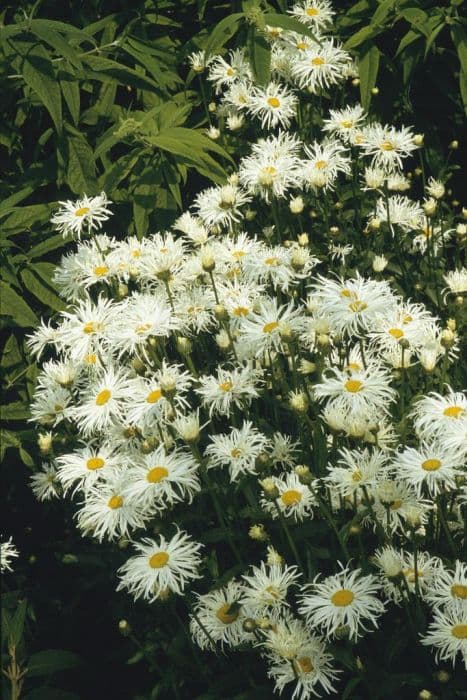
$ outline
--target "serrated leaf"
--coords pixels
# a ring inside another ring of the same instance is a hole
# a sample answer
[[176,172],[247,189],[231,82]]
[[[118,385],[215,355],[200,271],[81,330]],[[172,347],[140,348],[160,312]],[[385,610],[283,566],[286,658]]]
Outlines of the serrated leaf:
[[379,67],[380,53],[379,49],[375,46],[371,44],[359,58],[360,91],[362,106],[367,111],[370,105],[372,92],[371,91],[375,86]]
[[245,16],[243,12],[239,13],[233,13],[222,19],[214,28],[210,34],[205,49],[205,54],[208,56],[222,48],[229,39],[234,35],[238,28],[239,23]]
[[30,327],[38,325],[39,321],[35,313],[22,298],[15,292],[11,286],[0,280],[0,311],[1,315],[11,317],[16,324],[22,327]]
[[76,667],[81,664],[81,659],[75,654],[69,651],[61,650],[50,650],[37,652],[30,657],[27,662],[28,672],[28,677],[43,676],[47,676],[56,672]]
[[23,56],[22,74],[26,83],[37,95],[48,111],[54,123],[57,132],[62,131],[62,109],[61,94],[52,62],[48,53],[42,45],[35,45]]

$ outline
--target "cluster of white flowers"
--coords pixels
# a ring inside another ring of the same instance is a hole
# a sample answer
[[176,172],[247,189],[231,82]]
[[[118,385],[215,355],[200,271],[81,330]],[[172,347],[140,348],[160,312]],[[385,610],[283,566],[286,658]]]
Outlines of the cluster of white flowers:
[[[350,56],[327,34],[334,14],[327,0],[297,3],[291,13],[317,32],[318,41],[277,28],[266,29],[272,45],[273,82],[264,87],[255,85],[245,52],[238,50],[206,60],[202,53],[191,56],[194,70],[207,70],[228,121],[258,118],[263,129],[279,129],[255,143],[225,184],[204,189],[170,229],[144,238],[115,238],[96,231],[111,214],[106,194],[64,204],[52,220],[65,235],[91,236],[63,258],[54,280],[70,307],[48,323],[43,323],[29,339],[30,349],[43,363],[31,409],[32,419],[49,432],[40,435],[39,444],[46,463],[33,477],[33,489],[40,500],[70,494],[77,504],[77,527],[98,540],[132,541],[136,552],[119,570],[120,587],[149,601],[181,593],[204,574],[203,546],[177,524],[177,514],[210,495],[221,529],[229,530],[221,494],[237,494],[256,512],[249,537],[265,544],[280,526],[298,566],[288,565],[271,545],[263,561],[223,587],[197,595],[190,627],[194,639],[203,649],[252,643],[266,659],[278,691],[295,682],[294,698],[305,700],[320,691],[332,692],[339,673],[327,648],[328,639],[345,636],[354,641],[376,627],[386,608],[417,597],[434,608],[434,621],[422,642],[436,647],[439,659],[467,658],[467,571],[454,554],[461,550],[467,449],[467,400],[448,375],[459,355],[458,320],[447,318],[466,289],[465,268],[442,269],[446,286],[433,311],[415,297],[405,257],[422,252],[433,270],[455,232],[448,206],[437,206],[446,192],[442,181],[428,180],[423,203],[401,194],[411,186],[402,164],[422,142],[408,130],[371,121],[358,104],[332,110],[322,124],[323,138],[305,139],[289,129],[303,99],[300,89],[312,94],[354,75]],[[294,545],[293,534],[312,519],[326,521],[342,562],[339,570],[324,577],[312,561],[305,572],[306,538]],[[330,242],[339,229],[330,225],[329,213],[348,206],[346,245]],[[349,538],[353,530],[378,540],[360,564]],[[428,549],[442,534],[453,554],[449,562]],[[351,182],[362,190],[333,207],[332,197]],[[302,215],[308,208],[321,225],[309,236]]]

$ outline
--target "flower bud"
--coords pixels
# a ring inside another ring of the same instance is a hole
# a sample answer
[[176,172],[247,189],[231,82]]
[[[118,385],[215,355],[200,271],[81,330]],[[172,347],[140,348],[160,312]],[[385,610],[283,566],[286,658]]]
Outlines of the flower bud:
[[266,532],[263,524],[256,524],[251,526],[248,533],[250,538],[257,541],[265,541],[268,539],[268,535]]
[[453,140],[449,145],[449,149],[453,150],[457,150],[459,146],[459,141],[457,140]]
[[301,196],[297,196],[297,197],[292,198],[289,203],[289,208],[292,214],[300,214],[303,212],[304,206],[304,201],[302,197]]
[[313,477],[308,466],[306,465],[297,465],[294,470],[298,477],[301,484],[308,485],[312,483]]
[[121,619],[118,624],[118,628],[120,633],[124,636],[128,636],[132,632],[131,627],[127,620],[123,619]]
[[50,431],[46,433],[39,433],[37,441],[41,454],[45,456],[51,452],[53,445],[53,435]]
[[189,355],[192,351],[193,346],[190,339],[182,336],[178,336],[176,341],[177,349],[180,354],[185,355]]
[[383,271],[386,267],[388,263],[388,262],[387,258],[383,255],[375,255],[372,262],[372,267],[375,272],[379,272]]
[[301,247],[305,247],[309,245],[309,237],[307,233],[304,232],[299,235],[297,239],[298,243]]
[[429,198],[429,199],[425,201],[423,205],[423,209],[427,217],[428,216],[432,216],[436,213],[438,205],[437,204],[436,200],[432,198]]
[[279,496],[279,490],[275,482],[271,477],[268,477],[259,481],[261,487],[267,499],[272,501],[277,499]]

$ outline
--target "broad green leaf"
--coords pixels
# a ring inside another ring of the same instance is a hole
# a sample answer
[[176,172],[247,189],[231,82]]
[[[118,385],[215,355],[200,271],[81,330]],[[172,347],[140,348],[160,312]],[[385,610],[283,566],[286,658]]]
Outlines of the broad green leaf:
[[32,205],[21,207],[15,207],[12,212],[2,225],[4,232],[23,232],[27,230],[41,222],[46,222],[49,218],[53,207],[48,203]]
[[65,305],[55,292],[51,290],[41,277],[39,273],[38,265],[31,268],[27,268],[21,271],[21,278],[26,288],[46,306],[51,308],[56,311],[60,311],[64,309]]
[[27,662],[28,673],[28,677],[43,676],[48,676],[54,673],[72,668],[75,668],[81,664],[80,658],[75,654],[69,651],[54,649],[37,652],[30,657]]
[[19,603],[17,608],[9,624],[8,635],[10,645],[17,647],[22,638],[23,634],[27,610],[27,600],[23,598]]
[[343,48],[347,50],[355,48],[359,46],[366,41],[373,39],[381,33],[381,31],[378,27],[371,25],[364,27],[351,36],[344,44]]
[[425,59],[428,54],[434,42],[440,33],[446,25],[443,20],[433,28],[431,32],[427,38],[425,49]]
[[0,314],[6,316],[11,317],[16,324],[22,327],[32,327],[38,325],[39,321],[35,313],[22,298],[15,292],[11,286],[0,280]]
[[109,193],[111,193],[130,172],[140,157],[140,153],[133,151],[122,156],[107,169],[99,179],[99,188]]
[[61,94],[52,62],[48,53],[42,45],[34,45],[27,53],[24,57],[22,68],[23,77],[26,83],[37,95],[46,108],[50,115],[58,132],[62,131],[62,109]]
[[158,85],[151,79],[122,64],[102,56],[88,55],[83,57],[83,62],[87,64],[96,74],[101,76],[105,80],[111,79],[124,86],[130,86],[139,89],[153,92],[159,90]]
[[81,43],[85,42],[89,44],[95,45],[95,41],[91,38],[87,32],[67,23],[55,20],[45,19],[33,19],[32,21],[28,21],[25,25],[30,28],[31,31],[44,30],[59,32],[66,35],[75,42]]
[[234,35],[238,28],[239,23],[245,16],[243,12],[231,14],[224,18],[216,25],[210,34],[205,49],[206,56],[216,52],[225,45],[226,42]]
[[428,17],[427,13],[422,10],[418,8],[409,8],[403,9],[398,12],[399,16],[401,16],[413,25],[417,26],[421,25],[427,21]]
[[74,47],[70,45],[68,41],[64,39],[62,35],[57,31],[46,26],[42,23],[33,21],[31,24],[31,31],[50,46],[55,49],[58,54],[68,60],[70,64],[78,68],[81,68],[82,64],[77,51]]
[[0,364],[2,368],[14,368],[21,364],[23,358],[18,344],[18,339],[12,333],[7,340],[3,348]]
[[0,414],[1,420],[21,420],[29,418],[30,416],[27,403],[19,401],[0,406]]
[[316,34],[311,29],[295,18],[284,14],[272,13],[266,13],[264,16],[265,23],[270,26],[279,27],[289,31],[295,32],[302,36],[307,36],[313,39],[317,44],[322,45]]
[[65,70],[60,70],[59,74],[60,86],[63,96],[75,126],[78,124],[80,111],[80,92],[79,83],[75,75]]
[[250,31],[249,54],[251,66],[257,83],[261,85],[265,85],[269,82],[271,73],[271,51],[270,46],[264,37],[255,30],[253,27]]
[[[20,441],[15,432],[1,428],[0,431],[0,459],[3,461],[7,449],[11,447],[18,448],[20,445]],[[5,626],[6,622],[2,622],[2,638],[4,633],[6,635],[7,630]],[[2,608],[2,613],[4,612]]]
[[400,55],[407,47],[417,40],[422,38],[422,36],[418,31],[409,30],[402,38],[400,42],[396,51],[396,57]]
[[366,111],[368,110],[371,100],[371,91],[375,86],[379,67],[380,53],[379,49],[375,46],[371,44],[359,58],[360,93],[362,105]]
[[51,251],[64,246],[66,244],[62,234],[57,234],[51,236],[34,246],[28,251],[28,255],[32,258],[37,258]]
[[91,195],[96,192],[96,181],[94,155],[92,149],[82,135],[74,129],[72,133],[68,128],[67,133],[68,159],[67,176],[68,185],[73,192],[79,195],[85,193]]
[[379,6],[372,16],[371,20],[371,24],[375,25],[379,25],[385,20],[389,13],[397,4],[396,0],[383,0],[379,4]]

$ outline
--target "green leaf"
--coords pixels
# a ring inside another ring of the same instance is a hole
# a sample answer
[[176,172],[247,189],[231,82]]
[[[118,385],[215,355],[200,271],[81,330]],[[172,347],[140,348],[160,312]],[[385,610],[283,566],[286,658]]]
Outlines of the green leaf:
[[422,10],[418,8],[409,8],[400,10],[398,14],[405,19],[412,25],[419,26],[423,24],[427,21],[428,17],[427,13]]
[[313,39],[317,44],[322,45],[316,34],[312,30],[297,19],[284,14],[272,13],[266,13],[264,16],[265,23],[271,26],[282,28],[289,31],[295,32],[302,36],[307,36]]
[[75,42],[83,43],[84,42],[95,45],[95,41],[91,39],[87,32],[71,25],[60,21],[45,19],[33,19],[32,21],[28,20],[27,23],[27,27],[31,29],[31,31],[45,30],[59,32],[66,35]]
[[380,3],[378,8],[373,15],[371,20],[371,24],[375,25],[379,25],[385,20],[389,13],[394,7],[396,4],[396,0],[384,0]]
[[373,39],[381,33],[381,30],[377,27],[373,25],[369,25],[364,27],[351,36],[344,44],[343,48],[346,50],[350,50],[359,46],[366,41],[370,39]]
[[69,128],[67,131],[68,163],[66,178],[69,186],[72,191],[77,194],[85,193],[91,195],[97,191],[94,156],[92,149],[81,134],[74,129],[72,133]]
[[16,324],[22,327],[32,327],[38,325],[39,322],[37,316],[21,297],[13,290],[11,286],[0,280],[0,314],[11,317]]
[[270,46],[264,37],[255,30],[255,28],[252,28],[250,33],[249,54],[251,66],[257,83],[261,85],[265,85],[269,82],[271,73],[271,51]]
[[157,83],[143,74],[113,60],[99,56],[90,55],[83,57],[83,61],[98,75],[105,81],[111,79],[124,86],[130,86],[135,88],[152,92],[160,92]]
[[371,91],[375,86],[379,67],[380,53],[379,49],[375,46],[371,44],[359,58],[360,93],[362,105],[366,111],[368,110],[371,100]]
[[37,258],[51,251],[61,247],[65,246],[65,242],[62,234],[57,234],[47,238],[41,242],[34,246],[28,251],[28,255],[32,258]]
[[22,638],[27,610],[27,600],[25,599],[19,602],[18,606],[9,624],[8,635],[10,645],[17,647]]
[[27,268],[21,271],[21,278],[26,288],[46,306],[58,311],[64,310],[65,306],[61,299],[49,287],[41,278],[37,264],[34,268]]
[[55,30],[50,28],[39,22],[40,23],[33,21],[30,26],[33,33],[56,50],[59,55],[69,60],[72,65],[81,69],[82,63],[75,48],[70,45],[68,41],[64,39],[62,35]]
[[214,28],[210,34],[205,49],[206,56],[218,51],[234,35],[238,28],[239,22],[246,16],[242,13],[233,13],[222,19]]
[[409,30],[402,38],[397,48],[395,56],[399,56],[403,51],[415,41],[422,38],[422,35],[418,32],[411,30]]
[[37,95],[48,111],[54,123],[57,132],[62,131],[62,108],[61,95],[53,65],[48,53],[40,44],[32,47],[24,57],[22,69],[23,77],[26,83]]
[[122,156],[108,168],[105,171],[99,180],[99,187],[110,194],[129,173],[137,162],[140,157],[139,151],[133,151]]
[[80,109],[80,94],[79,83],[76,77],[68,71],[61,70],[59,73],[60,87],[65,101],[75,126],[78,125]]
[[40,223],[46,222],[49,218],[54,205],[47,203],[43,204],[32,205],[15,208],[3,224],[2,228],[8,236],[15,232],[23,232]]
[[28,673],[28,677],[41,676],[47,676],[54,673],[76,667],[81,664],[81,659],[75,654],[69,651],[54,649],[37,652],[30,657],[27,662]]
[[0,414],[1,420],[22,420],[26,419],[30,417],[30,415],[27,404],[21,401],[17,401],[6,405],[0,406]]

